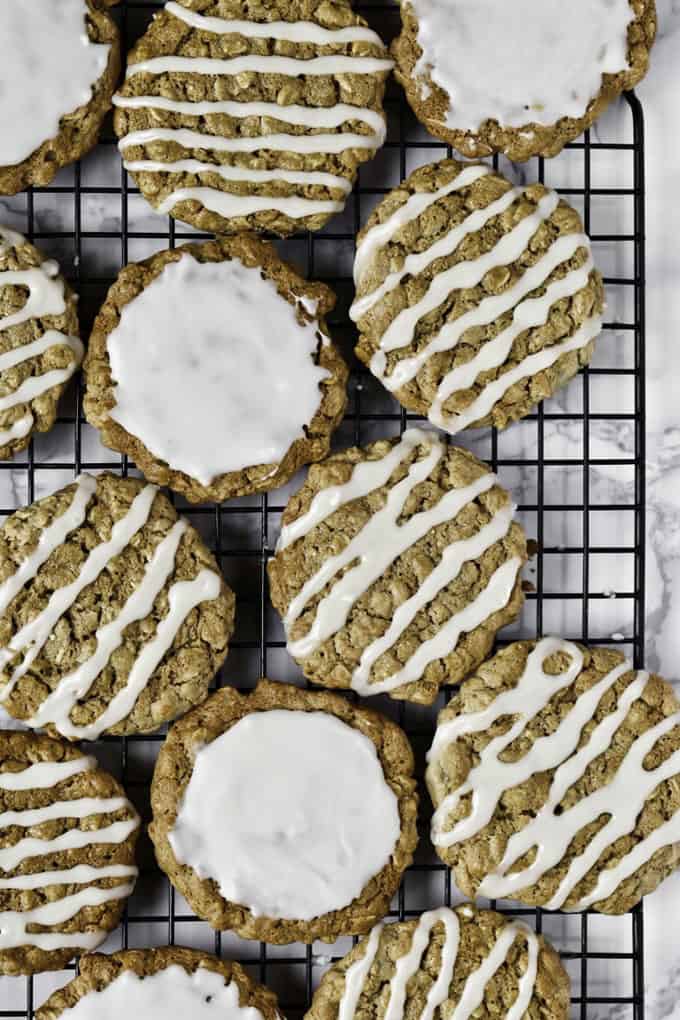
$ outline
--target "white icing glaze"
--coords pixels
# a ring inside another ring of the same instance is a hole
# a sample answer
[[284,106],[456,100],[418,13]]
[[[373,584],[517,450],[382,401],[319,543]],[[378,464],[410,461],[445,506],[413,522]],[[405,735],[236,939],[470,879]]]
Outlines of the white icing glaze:
[[135,300],[124,307],[119,324],[110,334],[107,341],[116,402],[110,416],[144,443],[153,454],[206,485],[221,474],[255,465],[277,463],[314,417],[322,399],[321,381],[329,374],[314,363],[319,337],[317,321],[299,324],[295,308],[279,295],[275,282],[262,277],[260,268],[248,268],[238,260],[200,263],[188,255],[170,264]]
[[[8,370],[57,346],[69,346],[74,356],[69,365],[62,369],[54,369],[37,376],[29,376],[15,391],[0,397],[0,411],[4,411],[23,403],[28,402],[46,392],[52,387],[66,382],[73,374],[82,361],[84,349],[80,340],[50,328],[39,338],[29,343],[0,353],[0,375]],[[62,315],[66,309],[63,279],[58,275],[58,266],[52,260],[46,260],[39,266],[24,270],[0,270],[0,288],[11,286],[26,288],[28,295],[22,309],[0,318],[0,341],[2,332],[30,320],[52,315]],[[0,445],[26,436],[30,432],[34,419],[29,411],[10,426],[0,431]],[[11,247],[16,248],[24,242],[23,237],[5,228],[0,228],[0,235],[5,243],[0,250],[0,257]]]
[[[578,748],[583,728],[593,717],[600,700],[632,666],[625,660],[579,697],[573,707],[551,734],[536,739],[528,752],[516,762],[503,762],[499,756],[524,730],[530,720],[544,708],[555,693],[573,684],[583,666],[583,655],[576,645],[558,639],[545,637],[530,654],[523,673],[515,687],[499,694],[484,711],[454,717],[439,726],[427,760],[436,762],[447,746],[465,734],[485,731],[501,716],[517,716],[510,730],[488,742],[463,784],[441,801],[432,820],[432,839],[436,845],[449,846],[476,835],[490,822],[504,792],[517,786],[536,773],[555,768],[546,802],[528,824],[510,836],[500,865],[481,882],[477,893],[492,898],[508,898],[536,883],[563,859],[576,833],[602,815],[610,816],[580,854],[574,858],[547,908],[560,909],[579,883],[598,862],[603,852],[622,836],[632,832],[647,799],[661,782],[680,773],[680,752],[675,752],[654,770],[642,768],[645,757],[661,737],[680,724],[680,711],[640,734],[629,749],[612,779],[568,808],[557,811],[564,798],[592,762],[611,746],[612,739],[645,688],[649,675],[639,672],[620,696],[615,709],[596,725],[583,747]],[[570,909],[584,909],[612,894],[623,879],[645,864],[656,850],[680,840],[680,811],[636,844],[616,866],[603,868],[594,888]],[[543,662],[558,650],[570,655],[569,667],[559,676],[544,673]],[[471,794],[470,813],[447,829],[448,818],[463,796]],[[516,863],[533,848],[538,848],[533,863],[515,871]]]
[[628,69],[627,29],[635,14],[628,0],[581,0],[577,3],[565,3],[561,0],[513,0],[513,4],[500,4],[494,0],[410,0],[418,26],[417,40],[422,52],[413,73],[417,79],[429,74],[433,82],[446,92],[451,102],[443,120],[450,129],[475,132],[487,120],[496,120],[501,126],[518,128],[528,124],[552,125],[565,116],[580,118],[601,87],[603,74],[614,74]]
[[[434,435],[410,429],[383,459],[358,463],[348,483],[323,490],[315,496],[307,513],[291,524],[283,527],[277,550],[283,550],[345,504],[386,484],[397,465],[421,443],[429,450],[427,456],[411,465],[406,476],[390,489],[384,507],[376,512],[340,553],[328,558],[291,601],[284,619],[289,650],[294,657],[305,658],[345,625],[354,604],[399,556],[437,525],[454,518],[469,503],[496,484],[496,477],[489,472],[467,487],[449,490],[431,510],[418,512],[402,525],[396,524],[414,487],[427,479],[445,451]],[[507,534],[513,519],[513,508],[509,506],[498,511],[475,535],[448,545],[439,562],[414,595],[396,609],[387,631],[366,648],[352,678],[352,687],[363,694],[378,694],[418,679],[430,662],[449,655],[456,647],[462,633],[473,629],[508,603],[522,562],[516,557],[506,561],[497,569],[482,592],[460,612],[452,616],[431,639],[423,642],[399,671],[380,681],[371,681],[370,673],[378,658],[396,644],[416,615],[458,576],[465,563],[478,557]],[[312,625],[302,638],[290,639],[291,629],[311,599],[331,584],[330,589],[317,605]],[[331,583],[344,570],[341,579]]]
[[153,974],[140,977],[132,970],[125,970],[101,990],[88,992],[71,1007],[62,1011],[67,1020],[118,1020],[125,1015],[146,1020],[172,1020],[185,1017],[196,1020],[264,1020],[258,1008],[239,1005],[239,991],[236,983],[225,984],[224,976],[201,966],[193,973],[189,973],[181,966],[173,964]]
[[472,184],[477,180],[491,172],[491,168],[484,165],[474,165],[465,168],[451,181],[434,192],[417,192],[409,196],[406,202],[382,223],[378,223],[367,231],[357,246],[354,265],[354,281],[357,287],[363,278],[367,267],[373,259],[378,249],[388,244],[402,227],[420,216],[428,207],[439,199]]
[[[389,861],[400,833],[398,800],[386,782],[373,742],[333,716],[321,712],[270,710],[248,714],[218,738],[196,750],[194,768],[168,839],[178,861],[189,864],[200,877],[214,879],[226,900],[243,905],[256,915],[307,921],[350,904]],[[323,776],[323,797],[319,796],[319,776]]]
[[[432,423],[454,434],[482,419],[513,384],[554,364],[564,354],[584,347],[602,331],[602,316],[592,316],[571,338],[531,355],[495,380],[486,382],[480,392],[462,412],[447,414],[443,407],[452,394],[472,387],[481,374],[502,368],[521,332],[546,324],[555,301],[574,296],[587,284],[593,267],[588,236],[579,233],[560,236],[537,262],[525,270],[520,278],[504,292],[483,298],[478,304],[449,322],[416,353],[400,360],[387,375],[387,353],[411,345],[419,321],[442,303],[451,292],[477,286],[491,269],[517,261],[541,223],[551,215],[560,200],[555,192],[548,192],[540,201],[535,212],[523,219],[490,251],[471,261],[463,261],[436,275],[419,301],[399,312],[387,328],[370,363],[371,370],[392,393],[412,380],[436,354],[456,348],[468,329],[488,325],[512,310],[512,322],[499,335],[483,344],[473,359],[453,367],[443,378],[427,415]],[[395,270],[371,293],[355,300],[350,313],[357,322],[409,275],[417,275],[437,258],[453,253],[468,234],[481,229],[485,222],[509,208],[523,191],[515,187],[484,209],[475,211],[424,252],[408,255],[400,269]],[[354,276],[359,282],[377,251],[391,239],[397,231],[427,208],[440,193],[415,194],[381,225],[372,229],[358,250]],[[546,286],[549,276],[561,265],[575,256],[580,249],[585,249],[588,257],[582,266]],[[450,193],[465,171],[439,191]],[[546,292],[537,298],[528,295],[544,286]]]
[[[449,997],[459,946],[460,926],[456,913],[449,908],[443,907],[423,914],[414,932],[408,952],[397,959],[389,986],[386,1007],[381,1020],[404,1020],[408,984],[419,970],[434,927],[438,924],[443,924],[445,931],[439,974],[430,988],[424,1008],[415,1020],[432,1020],[435,1012]],[[487,984],[507,958],[508,952],[519,935],[526,940],[528,957],[526,969],[520,978],[516,998],[505,1014],[508,1020],[520,1020],[528,1008],[532,998],[536,981],[539,949],[538,939],[530,929],[520,922],[513,922],[502,928],[494,945],[477,970],[473,971],[467,978],[458,1001],[450,1016],[454,1020],[467,1020],[482,1005]],[[353,1020],[359,1000],[376,957],[384,925],[374,927],[365,943],[365,953],[346,970],[344,986],[338,1009],[338,1020]]]
[[0,225],[0,256],[4,255],[10,248],[17,248],[24,244],[26,240],[23,235],[6,226]]
[[89,42],[86,26],[87,7],[83,0],[31,0],[30,5],[23,0],[4,0],[0,6],[0,139],[0,166],[11,166],[23,162],[45,141],[57,135],[61,118],[90,102],[93,86],[106,69],[110,46]]
[[[100,905],[126,897],[132,892],[138,869],[132,865],[109,865],[100,867],[78,865],[66,869],[45,871],[26,875],[0,877],[0,890],[29,890],[83,883],[85,888],[32,909],[0,911],[0,951],[28,945],[48,951],[73,947],[93,949],[104,940],[107,932],[100,930],[71,933],[27,931],[31,925],[58,926],[74,918],[84,907]],[[128,809],[129,818],[95,829],[70,828],[58,836],[50,838],[25,837],[12,845],[0,849],[0,871],[7,873],[30,859],[101,844],[121,844],[138,827],[140,820],[125,796],[110,797],[84,797],[67,800],[55,800],[39,808],[0,812],[0,831],[13,826],[32,828],[57,819],[84,819]],[[17,773],[0,772],[0,789],[9,790],[51,789],[71,778],[96,767],[96,760],[90,757],[81,757],[69,761],[36,763]],[[113,878],[127,879],[107,889],[85,884]]]
[[43,789],[50,788],[76,775],[96,767],[96,760],[88,755],[64,762],[42,762],[34,764],[18,772],[0,772],[0,790],[14,791],[32,789]]
[[[173,573],[178,547],[187,527],[186,521],[178,520],[157,545],[141,580],[116,617],[100,627],[95,634],[96,646],[92,654],[61,680],[40,704],[28,724],[37,729],[52,723],[61,734],[72,739],[95,739],[129,715],[141,693],[174,640],[183,622],[195,606],[218,597],[221,585],[219,574],[205,568],[192,580],[175,581],[168,590],[168,612],[158,624],[155,635],[142,646],[126,680],[97,718],[87,725],[79,726],[71,722],[70,713],[77,703],[84,698],[121,643],[126,627],[150,615],[156,599]],[[0,652],[0,665],[4,668],[19,653],[24,658],[14,669],[0,694],[0,701],[5,700],[39,654],[57,621],[73,604],[82,590],[96,579],[114,557],[122,552],[131,539],[146,523],[158,489],[149,484],[136,496],[127,514],[114,524],[109,540],[95,547],[82,565],[80,574],[72,583],[54,591],[43,611],[25,625]],[[42,532],[37,546],[0,587],[0,612],[4,612],[18,592],[35,577],[40,567],[73,530],[84,522],[88,504],[96,489],[96,480],[86,474],[78,479],[72,500],[66,511]]]
[[297,21],[268,21],[259,23],[252,20],[232,20],[202,15],[170,0],[165,7],[166,11],[196,29],[215,34],[236,34],[249,38],[263,38],[321,45],[332,45],[356,42],[365,42],[385,48],[381,38],[368,27],[356,25],[334,29],[328,29],[313,22]]

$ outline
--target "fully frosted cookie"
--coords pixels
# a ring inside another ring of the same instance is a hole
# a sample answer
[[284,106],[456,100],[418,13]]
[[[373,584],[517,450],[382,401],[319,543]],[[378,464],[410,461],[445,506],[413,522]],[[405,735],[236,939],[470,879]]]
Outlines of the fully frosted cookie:
[[119,784],[77,748],[46,736],[0,730],[0,975],[30,974],[64,967],[74,956],[97,947],[118,924],[137,875],[133,854],[141,821]]
[[342,417],[346,403],[347,367],[329,337],[324,316],[334,305],[334,294],[322,284],[307,282],[279,258],[271,245],[246,235],[159,253],[144,262],[123,268],[94,325],[85,365],[87,384],[85,411],[89,422],[99,428],[106,446],[132,456],[147,478],[184,494],[192,501],[219,500],[282,486],[302,465],[327,455],[332,432]]
[[252,980],[238,964],[193,949],[174,947],[120,951],[110,955],[88,954],[79,962],[79,976],[52,995],[35,1014],[38,1020],[118,1020],[127,1015],[138,1020],[167,1020],[178,1016],[196,1020],[279,1020],[276,998],[272,992]]
[[72,740],[95,739],[104,733],[120,735],[152,731],[207,697],[209,683],[227,655],[227,644],[233,628],[234,596],[225,584],[214,559],[193,527],[178,515],[164,493],[135,479],[103,474],[96,478],[84,474],[62,490],[12,514],[0,529],[0,704],[8,713],[29,725]]
[[566,1020],[569,1014],[570,980],[557,954],[547,941],[520,921],[512,921],[496,912],[464,905],[454,910],[444,907],[426,912],[415,920],[378,926],[324,975],[304,1020],[430,1020],[448,1017],[463,1020],[473,1016],[478,1020]]
[[670,685],[659,677],[635,671],[619,652],[603,648],[590,649],[556,638],[511,644],[483,665],[440,714],[426,777],[436,810],[432,822],[432,840],[441,858],[453,868],[456,882],[466,894],[511,899],[552,909],[583,910],[588,908],[615,914],[629,910],[677,867],[680,842],[680,707]]
[[272,602],[283,618],[289,650],[310,680],[329,687],[352,688],[363,695],[386,693],[395,698],[431,704],[442,684],[458,682],[489,653],[497,630],[517,617],[523,600],[520,570],[526,559],[526,542],[509,496],[486,466],[465,450],[445,446],[434,433],[411,429],[399,440],[380,440],[366,448],[350,448],[311,468],[305,483],[285,508],[276,555],[268,564]]
[[535,155],[553,156],[590,126],[620,93],[633,87],[645,76],[656,31],[655,0],[580,0],[566,3],[553,0],[401,0],[402,32],[391,48],[396,60],[395,72],[416,115],[430,132],[470,158],[503,151],[512,160],[525,160]]
[[354,271],[357,294],[350,312],[360,331],[356,354],[407,409],[427,416],[436,425],[454,434],[465,428],[492,424],[501,428],[524,415],[572,378],[591,358],[595,339],[601,330],[604,299],[602,278],[593,265],[590,243],[577,212],[543,184],[516,187],[486,166],[464,164],[448,159],[419,168],[377,206],[359,236]]
[[79,336],[76,297],[63,279],[55,262],[47,259],[21,235],[0,225],[0,459],[5,459],[27,447],[33,432],[45,432],[54,425],[59,397],[68,381],[81,363],[84,351]]
[[117,28],[104,9],[115,0],[2,0],[0,6],[0,194],[13,194],[32,185],[48,185],[61,167],[77,160],[95,145],[103,119],[111,105],[111,99],[120,68],[120,48]]
[[117,109],[115,124],[125,165],[155,209],[206,230],[221,233],[257,229],[285,235],[299,229],[317,229],[343,207],[361,162],[370,158],[385,140],[385,123],[382,104],[385,80],[392,65],[382,42],[345,0],[276,0],[255,6],[245,1],[197,3],[167,3],[129,55],[125,84],[114,100]]
[[339,935],[364,933],[385,914],[416,846],[417,797],[411,748],[404,733],[387,718],[334,695],[261,680],[254,691],[246,696],[224,687],[173,726],[159,754],[151,790],[153,820],[149,830],[159,864],[196,913],[217,929],[231,929],[241,936],[277,944],[322,939],[333,942]]

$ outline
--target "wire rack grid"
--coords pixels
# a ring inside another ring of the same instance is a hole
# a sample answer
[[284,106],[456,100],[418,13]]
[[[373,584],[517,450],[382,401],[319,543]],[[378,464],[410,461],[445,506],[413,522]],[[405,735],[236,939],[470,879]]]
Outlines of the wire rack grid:
[[[504,631],[505,640],[553,631],[577,639],[621,645],[641,666],[644,649],[644,267],[644,160],[642,107],[629,93],[604,121],[554,159],[516,167],[494,160],[510,176],[549,183],[580,209],[608,288],[608,320],[593,363],[563,393],[502,434],[490,429],[456,438],[491,464],[516,497],[519,518],[536,543],[525,610],[517,625]],[[53,185],[0,202],[0,220],[10,221],[58,259],[81,297],[83,336],[120,266],[200,235],[190,228],[153,215],[123,171],[109,124],[94,154],[58,175]],[[364,166],[345,210],[317,234],[301,234],[277,244],[283,256],[336,289],[339,302],[329,325],[353,365],[348,412],[335,440],[338,447],[400,433],[411,419],[352,358],[352,328],[348,318],[354,237],[376,201],[418,165],[451,153],[419,127],[393,81],[386,97],[389,127],[387,145],[374,161]],[[287,657],[281,627],[269,604],[265,569],[288,495],[299,483],[298,478],[288,489],[214,506],[192,507],[175,500],[214,549],[226,578],[237,594],[237,629],[227,663],[217,681],[248,689],[260,675],[301,683],[299,672]],[[235,957],[280,995],[282,1011],[295,1018],[303,1012],[324,969],[352,946],[350,938],[333,945],[270,947],[214,932],[196,917],[156,868],[148,839],[141,839],[141,876],[120,929],[109,938],[103,950],[180,943]],[[642,1020],[644,1013],[643,909],[617,919],[594,914],[562,915],[501,903],[498,908],[523,915],[558,946],[572,979],[572,1016],[587,1020],[607,1015],[618,1020]],[[26,453],[0,466],[0,515],[56,489],[82,470],[135,472],[134,465],[104,449],[82,415],[80,389],[75,385],[51,434],[35,438]],[[391,917],[403,919],[457,897],[449,873],[428,847],[429,805],[422,796],[421,847],[392,906]],[[100,760],[121,778],[145,820],[149,818],[148,787],[161,734],[146,737],[104,740],[94,746]],[[73,966],[67,972],[26,979],[0,978],[0,1016],[28,1020],[48,995],[72,976]],[[436,715],[452,691],[444,690],[431,710],[375,698],[377,706],[397,720],[411,737],[421,770]],[[138,37],[159,3],[125,0],[117,12],[125,49]],[[388,41],[398,29],[398,11],[392,0],[355,6]]]

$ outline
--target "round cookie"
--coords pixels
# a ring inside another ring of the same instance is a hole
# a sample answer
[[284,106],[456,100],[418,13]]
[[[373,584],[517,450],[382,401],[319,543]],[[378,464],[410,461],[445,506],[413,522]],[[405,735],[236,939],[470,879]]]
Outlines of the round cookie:
[[46,736],[0,730],[0,974],[15,975],[62,969],[75,955],[98,947],[119,922],[127,898],[132,891],[137,874],[133,856],[141,820],[119,784],[76,747]]
[[153,819],[149,829],[159,865],[194,911],[217,929],[230,929],[242,937],[278,944],[319,939],[332,942],[341,935],[364,933],[385,914],[417,842],[417,798],[412,750],[404,733],[387,718],[334,695],[263,680],[247,696],[225,687],[173,726],[159,754],[151,789]]
[[72,740],[95,739],[102,734],[126,735],[151,732],[204,699],[216,671],[225,659],[233,626],[234,596],[225,584],[214,559],[193,527],[178,515],[166,496],[154,486],[104,473],[96,478],[85,474],[63,489],[11,514],[0,529],[0,704],[11,715],[29,725]]
[[5,459],[26,448],[33,432],[47,432],[55,422],[59,398],[69,380],[81,363],[84,351],[79,335],[76,297],[60,274],[56,262],[47,259],[21,235],[0,225],[0,459]]
[[680,706],[670,685],[657,676],[635,671],[620,652],[600,647],[589,649],[557,638],[511,644],[483,665],[441,713],[425,776],[436,809],[432,823],[432,839],[439,856],[452,867],[457,884],[467,895],[518,900],[550,909],[595,910],[616,915],[629,910],[677,867],[680,844]]
[[209,232],[228,233],[252,229],[272,231],[283,236],[298,230],[316,230],[343,207],[361,162],[371,158],[386,138],[382,103],[385,81],[392,65],[381,39],[344,0],[274,0],[258,7],[241,0],[229,3],[168,2],[129,55],[125,84],[116,96],[115,126],[126,168],[154,208]]
[[633,88],[645,76],[656,31],[655,0],[582,0],[578,3],[564,3],[560,0],[513,0],[512,4],[491,0],[401,0],[402,32],[392,45],[396,74],[416,115],[430,132],[470,158],[502,152],[515,162],[535,156],[555,156],[567,144],[592,125],[610,103],[623,92]]
[[604,295],[602,278],[593,265],[590,243],[577,212],[541,183],[518,188],[487,166],[466,164],[447,159],[419,168],[377,206],[358,238],[354,272],[357,295],[349,313],[360,331],[356,354],[401,404],[454,435],[465,428],[493,425],[500,428],[528,414],[533,407],[571,379],[592,357],[595,338],[601,332]]
[[304,1020],[404,1020],[405,1016],[430,1020],[447,1016],[462,1020],[473,1016],[479,1020],[566,1020],[569,1014],[570,981],[557,953],[546,940],[520,921],[513,921],[496,912],[465,905],[454,909],[443,907],[423,913],[418,919],[378,926],[323,976]]
[[79,962],[79,975],[52,995],[36,1013],[36,1020],[55,1020],[62,1016],[67,1020],[114,1020],[124,1015],[151,1020],[164,1020],[168,1017],[184,1016],[199,1020],[279,1020],[275,995],[262,985],[256,984],[239,964],[193,949],[173,946],[153,949],[123,950],[110,955],[88,954]]
[[363,695],[386,693],[394,698],[432,704],[441,685],[458,682],[487,656],[498,630],[517,617],[523,601],[520,570],[527,557],[525,535],[513,518],[515,508],[491,471],[466,450],[445,446],[435,434],[411,428],[398,440],[382,440],[365,447],[345,450],[312,467],[304,485],[290,500],[283,515],[280,540],[268,566],[272,602],[283,618],[289,650],[308,678],[321,685],[353,689]]
[[117,27],[104,9],[116,0],[37,0],[2,0],[0,12],[0,194],[12,195],[32,185],[44,186],[50,183],[60,168],[77,160],[95,146],[103,120],[111,105],[111,99],[120,69],[120,43]]
[[190,501],[219,500],[272,489],[287,482],[301,466],[328,454],[331,434],[341,420],[346,404],[347,367],[328,335],[324,316],[333,308],[335,297],[326,285],[307,282],[278,257],[273,246],[254,237],[245,235],[158,253],[142,263],[123,268],[94,324],[85,365],[87,388],[84,405],[88,421],[101,430],[103,442],[112,449],[129,454],[148,479],[183,493]]

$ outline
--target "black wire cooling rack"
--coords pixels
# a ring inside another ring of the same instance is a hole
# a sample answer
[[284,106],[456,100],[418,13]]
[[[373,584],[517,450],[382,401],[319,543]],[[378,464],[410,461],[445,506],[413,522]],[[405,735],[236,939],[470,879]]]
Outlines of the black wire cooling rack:
[[[645,390],[644,385],[644,159],[642,110],[636,96],[628,94],[613,114],[551,161],[536,160],[522,168],[500,162],[502,171],[551,184],[581,210],[607,284],[610,317],[593,363],[560,395],[502,434],[489,430],[459,440],[489,461],[516,495],[519,516],[536,545],[523,620],[504,637],[557,631],[571,638],[621,645],[641,666],[644,641]],[[201,234],[166,219],[154,217],[122,169],[109,124],[96,151],[79,165],[62,171],[52,185],[0,203],[0,220],[20,228],[58,259],[80,295],[83,336],[120,266]],[[346,312],[352,296],[351,269],[354,236],[377,200],[417,165],[447,154],[447,147],[427,136],[415,121],[395,83],[390,82],[386,104],[390,128],[385,149],[363,169],[346,209],[318,234],[301,234],[278,245],[283,255],[337,290],[338,304],[329,324],[353,364],[348,412],[335,440],[339,447],[401,432],[410,418],[352,358],[352,328]],[[287,657],[280,625],[269,604],[265,569],[288,493],[280,491],[216,506],[189,507],[176,501],[209,542],[237,596],[237,629],[228,661],[216,682],[249,688],[260,675],[300,682],[299,674]],[[197,919],[156,868],[148,839],[142,837],[140,879],[121,928],[107,941],[104,950],[179,942],[236,958],[279,994],[282,1010],[290,1016],[301,1015],[325,966],[350,948],[351,938],[334,945],[272,947],[217,933]],[[643,1020],[643,913],[641,907],[618,919],[594,914],[564,915],[503,905],[499,908],[523,915],[558,946],[572,979],[574,1017]],[[75,386],[54,429],[12,462],[0,464],[0,515],[63,485],[81,470],[134,471],[134,464],[103,449],[82,416],[80,393]],[[421,848],[398,893],[390,917],[404,919],[453,898],[450,874],[428,846],[429,801],[423,794]],[[149,818],[148,787],[161,734],[146,737],[102,740],[94,748],[103,764],[120,776],[145,820]],[[72,975],[59,973],[28,979],[0,978],[0,1017],[30,1018],[46,997]],[[411,736],[421,769],[436,713],[451,693],[445,690],[432,710],[377,699],[378,707],[395,718]],[[159,3],[127,0],[117,12],[126,49],[141,32]],[[356,6],[387,40],[398,30],[398,10],[390,1]]]

